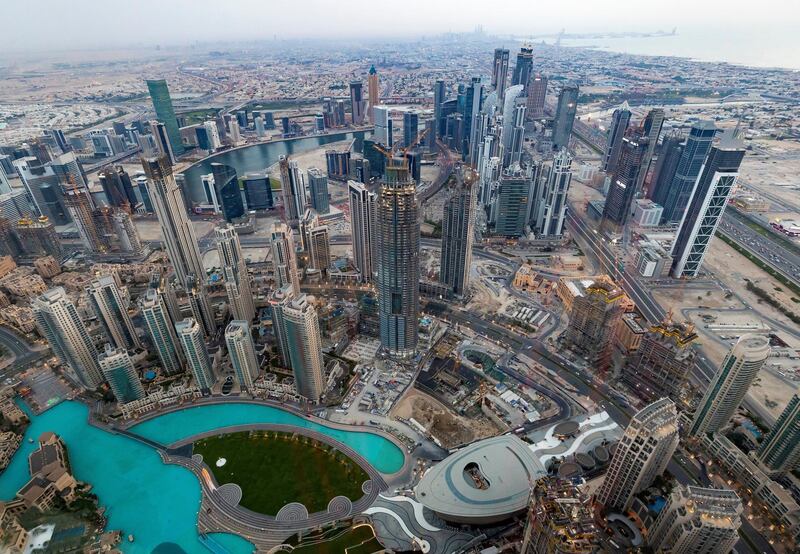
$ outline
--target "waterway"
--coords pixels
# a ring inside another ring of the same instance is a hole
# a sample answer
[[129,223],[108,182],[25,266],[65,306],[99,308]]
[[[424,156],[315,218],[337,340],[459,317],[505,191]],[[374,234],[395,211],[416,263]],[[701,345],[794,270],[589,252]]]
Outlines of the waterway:
[[211,163],[221,163],[233,167],[239,176],[243,176],[246,172],[262,172],[267,168],[278,162],[280,156],[303,153],[335,142],[356,139],[355,151],[361,151],[363,147],[363,138],[371,131],[352,131],[350,132],[332,133],[324,135],[297,138],[260,143],[219,153],[204,159],[186,169],[183,173],[190,198],[196,202],[204,202],[201,179],[202,175],[211,173]]
[[[136,540],[132,543],[126,541],[121,545],[122,551],[134,554],[156,552],[162,554],[199,554],[209,552],[201,543],[196,524],[201,495],[199,483],[190,471],[179,466],[164,464],[155,450],[136,441],[98,429],[88,424],[88,407],[76,401],[66,401],[38,416],[31,415],[31,422],[21,446],[8,467],[0,475],[0,499],[10,500],[29,478],[27,459],[36,446],[27,439],[36,440],[42,432],[51,431],[61,436],[67,445],[71,466],[77,478],[91,483],[101,505],[107,509],[108,529],[121,530],[124,536],[132,534]],[[394,444],[382,437],[369,433],[343,431],[319,425],[279,409],[252,404],[227,403],[189,408],[152,419],[136,426],[134,430],[154,440],[170,442],[212,429],[239,423],[278,423],[293,424],[325,433],[348,444],[382,471],[398,470],[403,465],[404,455]],[[251,544],[239,536],[228,534],[214,534],[210,537],[230,553],[252,552]]]

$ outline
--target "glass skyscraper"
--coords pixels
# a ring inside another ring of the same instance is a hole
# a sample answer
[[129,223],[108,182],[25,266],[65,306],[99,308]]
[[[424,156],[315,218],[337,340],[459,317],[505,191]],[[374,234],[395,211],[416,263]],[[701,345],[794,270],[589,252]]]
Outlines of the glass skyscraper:
[[157,119],[165,125],[170,145],[174,154],[177,156],[184,152],[180,134],[180,131],[166,80],[161,79],[159,80],[147,80],[147,87],[152,100]]

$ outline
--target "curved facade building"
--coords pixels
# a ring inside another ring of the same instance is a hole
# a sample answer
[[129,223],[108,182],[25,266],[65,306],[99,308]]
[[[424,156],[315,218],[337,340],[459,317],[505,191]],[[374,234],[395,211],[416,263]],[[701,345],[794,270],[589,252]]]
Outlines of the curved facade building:
[[406,159],[393,159],[387,164],[385,181],[381,185],[377,205],[377,284],[379,303],[381,345],[394,357],[409,357],[415,353],[418,338],[419,282],[419,259],[420,235],[415,183],[410,175]]
[[242,198],[237,174],[234,168],[225,164],[213,163],[211,164],[217,198],[220,200],[224,217],[228,222],[241,217],[245,214],[244,204]]

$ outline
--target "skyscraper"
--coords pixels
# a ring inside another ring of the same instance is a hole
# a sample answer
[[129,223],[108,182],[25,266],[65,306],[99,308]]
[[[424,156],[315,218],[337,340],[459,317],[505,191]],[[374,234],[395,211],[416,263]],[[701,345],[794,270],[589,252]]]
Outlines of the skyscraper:
[[440,282],[444,283],[449,286],[455,295],[462,296],[468,291],[474,236],[474,228],[477,208],[476,187],[477,176],[472,169],[466,168],[456,173],[456,182],[448,187],[447,196],[444,202],[442,222],[442,243],[440,265]]
[[292,160],[285,156],[279,157],[279,163],[281,178],[281,195],[283,200],[284,212],[284,217],[291,228],[297,228],[300,218],[305,211],[306,200],[305,199],[305,185],[303,178],[296,161]]
[[96,253],[100,253],[106,251],[100,237],[93,216],[93,204],[89,195],[87,188],[76,185],[71,181],[66,184],[62,185],[64,197],[64,204],[77,229],[79,235],[84,246],[89,252]]
[[237,320],[252,321],[256,312],[246,264],[238,236],[234,228],[229,225],[215,228],[215,239],[221,267],[225,281],[225,287],[233,318]]
[[249,321],[233,320],[228,325],[225,331],[225,339],[230,359],[239,384],[242,389],[252,390],[254,380],[258,377],[259,369],[259,364],[251,334]]
[[375,244],[376,240],[375,233],[377,229],[375,218],[376,214],[376,195],[368,190],[364,184],[350,180],[348,185],[354,265],[359,272],[361,282],[367,282],[372,281],[376,266]]
[[541,228],[537,230],[537,234],[543,237],[550,237],[561,236],[563,232],[567,205],[567,197],[572,175],[571,164],[572,158],[566,149],[563,149],[555,155],[545,183],[543,192],[544,208]]
[[651,326],[641,339],[640,346],[624,367],[622,378],[642,398],[648,401],[652,401],[658,398],[667,397],[678,403],[683,402],[688,376],[695,362],[696,353],[692,346],[697,337],[693,326],[672,322],[668,320]]
[[141,314],[147,328],[151,344],[159,358],[162,368],[167,375],[173,375],[179,373],[182,369],[182,351],[179,346],[174,326],[175,321],[170,315],[162,295],[155,288],[149,288],[145,293],[144,297],[140,299]]
[[673,179],[664,193],[662,202],[657,201],[664,209],[661,222],[677,222],[681,220],[685,211],[696,182],[716,134],[717,128],[712,121],[699,121],[693,125],[681,153]]
[[678,426],[678,416],[675,404],[669,399],[663,398],[646,406],[634,415],[630,421],[614,453],[608,470],[597,494],[597,501],[607,511],[619,511],[623,512],[629,508],[634,495],[650,486],[655,478],[663,473],[679,443]]
[[653,176],[647,191],[647,197],[651,199],[656,203],[663,207],[666,198],[673,179],[676,173],[678,164],[682,156],[685,139],[679,132],[673,132],[664,137],[658,152],[658,158],[653,170]]
[[727,554],[733,551],[739,539],[738,530],[741,525],[743,512],[742,501],[734,491],[725,489],[705,488],[689,485],[677,485],[669,496],[666,503],[648,530],[647,542],[652,551],[663,554]]
[[631,114],[627,100],[620,107],[614,110],[611,124],[608,130],[606,149],[604,159],[603,170],[612,175],[615,171],[622,147],[622,141],[630,124]]
[[274,324],[280,326],[280,331],[286,339],[282,346],[289,352],[284,354],[284,358],[289,361],[294,374],[297,393],[312,402],[318,402],[324,391],[324,374],[321,337],[319,327],[318,316],[307,295],[302,294],[281,303],[277,313],[277,320]]
[[380,104],[379,94],[380,96],[379,81],[379,76],[373,64],[369,69],[368,86],[368,109],[370,121],[374,123],[375,121],[373,111],[374,107]]
[[434,86],[434,118],[435,138],[441,137],[444,133],[444,119],[443,106],[446,99],[446,88],[444,80],[438,79]]
[[528,196],[530,192],[530,182],[529,177],[519,164],[514,164],[503,170],[497,188],[495,206],[496,215],[495,220],[495,235],[510,237],[519,237],[523,235],[527,221],[528,209]]
[[516,64],[513,71],[511,85],[524,85],[526,92],[532,70],[533,64],[533,52],[532,47],[526,45],[521,47],[520,51],[517,55]]
[[373,134],[373,139],[388,148],[393,147],[393,134],[392,121],[389,115],[390,111],[388,107],[384,106],[376,106],[373,110],[373,122],[375,126]]
[[800,396],[794,394],[774,425],[759,447],[757,453],[758,460],[772,473],[777,474],[792,471],[800,466]]
[[135,329],[128,313],[126,304],[120,291],[113,277],[109,276],[102,276],[92,281],[86,289],[89,301],[108,338],[117,348],[132,349],[141,346]]
[[459,147],[462,153],[462,158],[466,160],[471,148],[473,141],[482,141],[482,136],[473,130],[475,119],[480,114],[483,100],[483,87],[480,77],[473,77],[470,84],[466,88],[463,96],[464,100],[461,112],[464,126],[462,136],[462,141]]
[[363,96],[362,88],[363,86],[361,81],[354,81],[350,83],[350,99],[351,103],[352,125],[363,125],[365,120],[365,103]]
[[313,167],[307,170],[311,205],[311,206],[318,214],[328,214],[330,211],[329,203],[328,180],[328,176],[320,169]]
[[271,249],[274,273],[277,290],[287,285],[291,286],[294,296],[300,296],[300,289],[296,255],[292,229],[283,223],[276,223],[272,225],[271,234]]
[[635,132],[622,139],[619,157],[611,180],[611,184],[604,207],[602,225],[606,228],[618,230],[625,226],[631,214],[631,205],[636,192],[635,187],[642,167],[644,156],[648,148],[648,139]]
[[99,367],[109,384],[118,403],[122,404],[145,397],[145,392],[132,361],[126,350],[122,348],[114,348],[108,343],[104,352],[100,354],[98,361]]
[[496,92],[499,100],[503,99],[507,83],[507,79],[509,63],[509,49],[497,48],[494,51],[494,58],[491,84]]
[[381,345],[393,356],[402,357],[412,356],[416,350],[418,334],[419,284],[419,259],[420,235],[415,183],[410,175],[406,159],[395,159],[387,160],[384,180],[381,184],[377,204],[376,216],[377,230],[377,245],[375,251],[377,262],[377,284],[380,312]]
[[736,183],[740,165],[745,154],[745,147],[739,140],[725,135],[720,142],[712,147],[695,184],[687,208],[684,213],[672,249],[673,264],[670,272],[674,278],[689,277],[697,277],[705,256],[726,208],[729,197]]
[[202,262],[195,233],[187,215],[183,195],[174,178],[171,165],[165,157],[142,159],[144,170],[148,178],[147,184],[149,195],[153,202],[160,226],[162,238],[166,245],[167,253],[180,283],[185,283],[186,277],[190,274],[205,276],[205,269]]
[[403,114],[403,146],[408,147],[415,142],[419,133],[419,113],[412,111],[405,111]]
[[548,78],[537,72],[536,74],[531,76],[527,91],[527,118],[531,120],[543,118],[546,98]]
[[764,364],[770,352],[769,340],[765,336],[744,333],[730,350],[709,385],[695,413],[690,430],[691,435],[709,434],[717,432],[727,425],[744,398],[751,384]]
[[147,86],[154,108],[158,121],[164,124],[169,140],[170,146],[174,154],[178,156],[184,152],[177,120],[166,81],[162,79],[160,80],[147,80]]
[[580,352],[585,352],[591,361],[597,361],[610,356],[610,347],[613,331],[622,313],[620,302],[623,296],[622,291],[610,283],[603,281],[598,281],[585,288],[585,292],[574,299],[569,316],[569,323],[565,333],[565,341]]
[[648,148],[644,155],[642,166],[636,187],[637,195],[643,192],[646,180],[658,142],[664,122],[664,110],[660,108],[654,108],[649,111],[642,124],[642,134],[648,138]]
[[75,374],[82,385],[88,389],[94,389],[103,382],[104,378],[97,362],[97,352],[86,328],[77,310],[62,287],[56,287],[33,299],[31,304],[38,329],[62,364],[66,366]]
[[215,382],[212,363],[205,345],[203,331],[199,323],[191,318],[186,318],[175,324],[175,330],[183,349],[187,364],[193,375],[196,385],[205,392],[209,391]]
[[304,248],[308,256],[308,268],[317,270],[326,274],[331,266],[330,243],[328,226],[320,224],[319,217],[311,210],[307,210],[306,215],[301,226],[303,237]]
[[579,90],[577,86],[571,85],[565,85],[561,90],[559,94],[556,112],[553,124],[553,129],[552,142],[554,150],[560,150],[568,147],[574,121],[577,110],[577,105]]
[[190,308],[194,320],[200,324],[203,331],[208,338],[213,338],[216,334],[217,328],[213,310],[212,309],[205,288],[204,283],[200,282],[195,275],[189,274],[184,285]]
[[245,215],[245,210],[237,174],[234,168],[228,165],[213,162],[211,165],[216,196],[221,203],[223,215],[226,221],[230,222]]

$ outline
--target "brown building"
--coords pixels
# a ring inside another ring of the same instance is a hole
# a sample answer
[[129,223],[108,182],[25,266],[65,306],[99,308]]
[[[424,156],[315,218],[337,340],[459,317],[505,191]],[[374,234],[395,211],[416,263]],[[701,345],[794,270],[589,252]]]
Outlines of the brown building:
[[598,281],[587,287],[584,294],[575,298],[573,302],[569,317],[569,323],[564,335],[565,341],[571,348],[584,355],[591,361],[595,363],[598,370],[606,370],[611,362],[611,352],[613,333],[623,312],[619,302],[624,296],[620,289],[610,283]]
[[521,551],[524,554],[586,554],[597,552],[599,547],[597,540],[600,532],[595,526],[589,497],[570,481],[556,478],[543,478],[537,482],[532,491],[532,500]]
[[50,279],[61,273],[61,267],[58,261],[52,256],[48,255],[34,260],[33,264],[38,274],[45,279]]
[[618,323],[615,330],[615,339],[616,345],[620,351],[626,354],[630,354],[638,350],[642,338],[646,330],[641,324],[637,313],[629,312],[623,314]]

